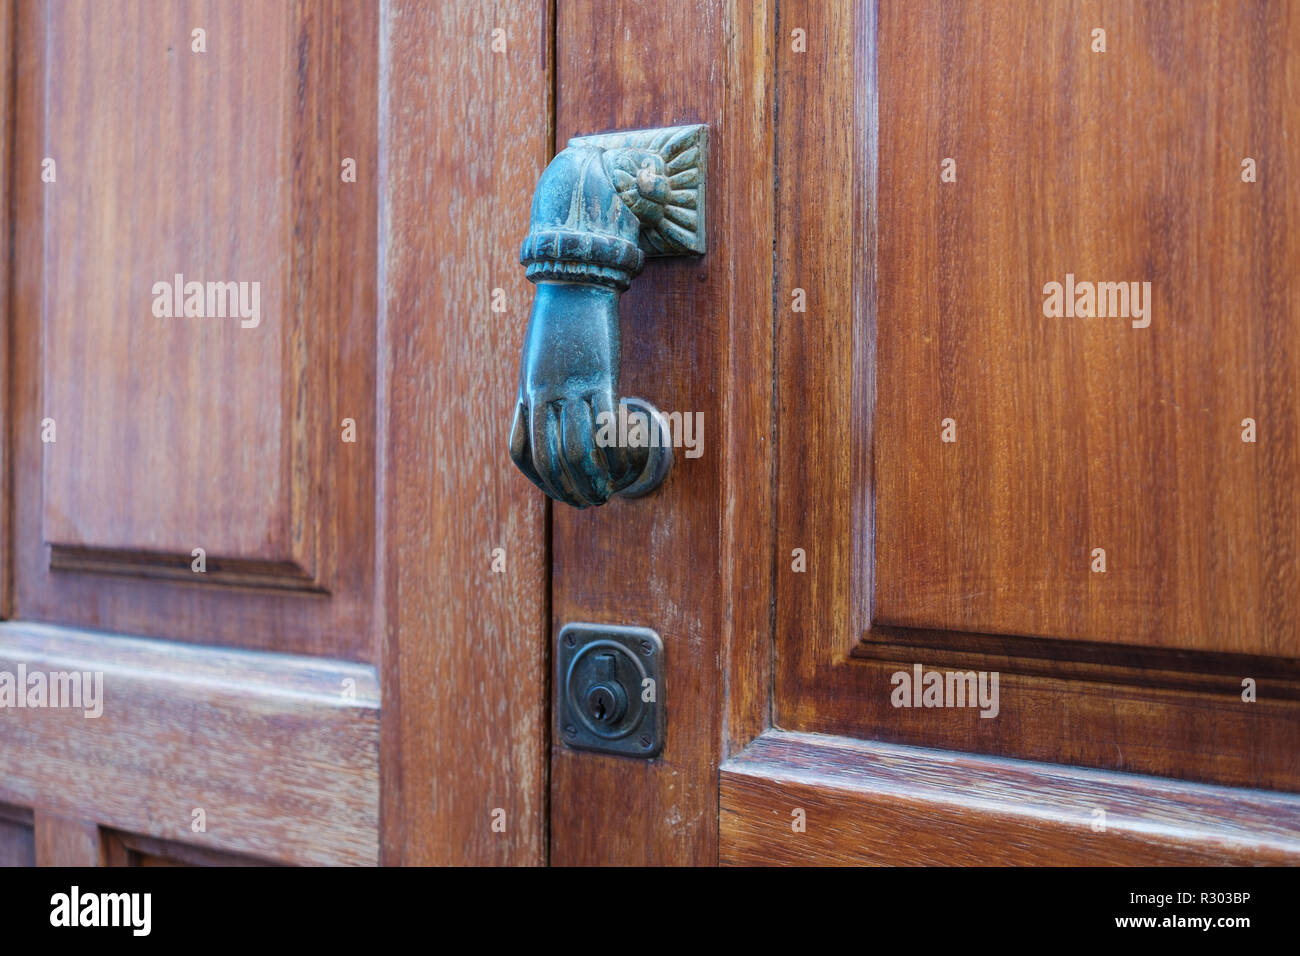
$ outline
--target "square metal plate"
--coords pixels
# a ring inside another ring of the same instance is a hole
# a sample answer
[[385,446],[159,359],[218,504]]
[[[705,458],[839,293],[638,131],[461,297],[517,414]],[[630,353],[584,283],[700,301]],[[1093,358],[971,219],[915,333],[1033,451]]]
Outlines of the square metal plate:
[[657,633],[647,628],[583,623],[566,624],[559,633],[556,652],[557,737],[572,748],[651,759],[661,753],[664,741],[663,670],[663,644]]

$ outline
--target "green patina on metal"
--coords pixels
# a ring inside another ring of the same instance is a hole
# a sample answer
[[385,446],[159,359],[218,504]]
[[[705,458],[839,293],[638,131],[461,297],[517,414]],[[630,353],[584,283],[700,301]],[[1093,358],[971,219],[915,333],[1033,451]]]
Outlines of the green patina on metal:
[[698,125],[574,137],[546,168],[534,192],[529,233],[521,250],[521,261],[537,287],[522,356],[518,401],[510,439],[510,456],[525,475],[553,499],[581,508],[603,504],[613,495],[632,497],[648,493],[664,480],[672,464],[672,443],[642,445],[597,440],[603,425],[629,415],[643,415],[656,434],[669,435],[668,425],[656,408],[642,399],[619,398],[620,337],[618,299],[644,267],[646,257],[701,254],[705,251],[704,204],[707,163],[707,127]]

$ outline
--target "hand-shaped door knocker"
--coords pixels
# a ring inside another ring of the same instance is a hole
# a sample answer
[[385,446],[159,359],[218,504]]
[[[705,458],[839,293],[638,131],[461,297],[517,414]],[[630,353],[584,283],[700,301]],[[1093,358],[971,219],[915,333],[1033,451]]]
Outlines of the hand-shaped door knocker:
[[[619,397],[620,333],[618,299],[642,269],[646,256],[703,254],[706,152],[706,126],[696,125],[573,138],[546,168],[534,192],[529,233],[520,252],[528,279],[537,285],[522,356],[518,401],[510,437],[510,456],[523,473],[550,497],[580,508],[603,504],[614,494],[632,498],[649,492],[665,479],[673,460],[668,422],[649,401]],[[625,441],[630,429],[614,424],[641,416],[639,434],[657,436],[658,440]]]

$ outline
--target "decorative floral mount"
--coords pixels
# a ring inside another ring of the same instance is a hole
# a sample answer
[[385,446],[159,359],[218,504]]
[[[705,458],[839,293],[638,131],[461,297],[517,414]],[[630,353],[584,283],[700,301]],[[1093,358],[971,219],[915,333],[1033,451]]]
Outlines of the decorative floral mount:
[[596,148],[603,151],[602,162],[620,198],[641,224],[638,245],[648,256],[661,256],[704,253],[706,245],[705,220],[705,187],[707,176],[707,127],[702,124],[582,136],[571,139],[568,145]]

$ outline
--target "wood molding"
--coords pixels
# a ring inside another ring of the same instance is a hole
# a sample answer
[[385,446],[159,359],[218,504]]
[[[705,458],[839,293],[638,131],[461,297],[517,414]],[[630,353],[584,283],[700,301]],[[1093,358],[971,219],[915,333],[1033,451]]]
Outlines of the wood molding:
[[[1300,796],[1191,784],[1150,777],[1082,769],[816,735],[770,731],[721,767],[721,861],[726,864],[885,865],[1297,865],[1300,861]],[[794,810],[803,810],[804,831],[796,833]]]
[[[51,626],[10,622],[0,624],[0,672],[103,672],[102,717],[86,717],[82,708],[0,708],[5,744],[0,750],[0,801],[37,808],[37,824],[45,812],[127,832],[285,862],[311,864],[375,864],[378,858],[379,687],[371,666],[323,659],[131,638]],[[192,831],[194,809],[204,810],[206,831]]]
[[218,585],[265,588],[323,593],[329,593],[308,568],[291,561],[232,559],[216,555],[206,555],[206,570],[200,574],[192,569],[192,555],[159,553],[80,547],[54,544],[50,546],[50,570],[73,572],[128,575],[201,585]]
[[220,852],[179,841],[171,841],[114,831],[104,831],[105,860],[107,866],[202,866],[239,867],[279,865],[274,861]]
[[1270,658],[1239,654],[1217,654],[1197,651],[1003,635],[897,627],[875,624],[857,641],[848,656],[859,659],[909,663],[918,660],[940,661],[949,668],[1006,671],[1028,676],[1129,685],[1136,687],[1193,690],[1240,698],[1243,677],[1256,680],[1258,694],[1271,700],[1300,700],[1300,660],[1292,658]]

